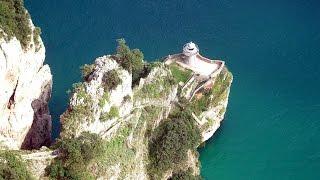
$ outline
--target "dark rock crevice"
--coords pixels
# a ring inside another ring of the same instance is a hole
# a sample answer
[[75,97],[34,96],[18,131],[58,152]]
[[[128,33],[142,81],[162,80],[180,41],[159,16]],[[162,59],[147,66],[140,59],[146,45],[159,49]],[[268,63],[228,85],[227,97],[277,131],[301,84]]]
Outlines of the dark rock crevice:
[[15,101],[14,99],[16,90],[18,85],[18,79],[17,82],[12,94],[9,99],[7,106],[8,109],[12,109],[10,108],[14,105]]
[[21,149],[31,150],[32,149],[38,149],[44,146],[50,147],[52,140],[51,138],[52,126],[51,116],[49,112],[48,102],[51,96],[52,83],[50,82],[45,83],[42,88],[42,93],[39,97],[39,98],[32,101],[31,105],[34,112],[33,122],[31,127],[24,140],[24,141],[21,146]]
[[41,148],[43,146],[50,146],[51,144],[51,128],[52,130],[51,116],[49,115],[49,111],[47,102],[46,102],[41,99],[37,99],[33,101],[31,105],[34,111],[34,119],[32,125],[23,142],[21,148],[22,149],[26,150],[37,149]]

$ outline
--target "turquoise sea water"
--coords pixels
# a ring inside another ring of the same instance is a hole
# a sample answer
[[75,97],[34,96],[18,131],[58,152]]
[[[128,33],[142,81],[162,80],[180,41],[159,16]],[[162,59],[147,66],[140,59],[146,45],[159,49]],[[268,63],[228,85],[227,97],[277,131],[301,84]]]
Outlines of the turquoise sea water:
[[320,40],[320,2],[315,0],[276,0],[262,1],[214,0],[210,1],[196,0],[180,1],[156,0],[152,1],[144,0],[129,1],[115,0],[68,0],[64,1],[50,0],[25,0],[26,5],[32,16],[34,23],[42,28],[42,35],[46,48],[46,61],[52,69],[54,85],[50,107],[54,122],[54,133],[57,137],[59,130],[59,116],[65,109],[68,102],[68,96],[65,92],[71,88],[71,84],[80,80],[79,66],[85,63],[91,63],[96,57],[114,52],[117,38],[124,37],[130,46],[140,48],[144,53],[147,60],[160,59],[169,54],[180,52],[184,43],[192,40],[199,45],[201,54],[210,58],[225,60],[234,77],[229,104],[224,122],[214,137],[207,142],[204,148],[199,149],[202,167],[201,174],[207,179],[231,180],[238,179],[244,180],[277,179],[320,180]]

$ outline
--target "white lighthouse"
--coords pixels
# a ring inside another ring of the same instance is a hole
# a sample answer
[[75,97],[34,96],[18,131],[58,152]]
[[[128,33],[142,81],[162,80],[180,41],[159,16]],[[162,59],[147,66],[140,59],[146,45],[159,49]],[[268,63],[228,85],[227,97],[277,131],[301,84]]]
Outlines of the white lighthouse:
[[195,66],[197,62],[197,60],[196,56],[199,52],[199,48],[198,47],[195,43],[191,42],[187,43],[183,46],[183,53],[187,58],[185,59],[185,63],[191,66]]

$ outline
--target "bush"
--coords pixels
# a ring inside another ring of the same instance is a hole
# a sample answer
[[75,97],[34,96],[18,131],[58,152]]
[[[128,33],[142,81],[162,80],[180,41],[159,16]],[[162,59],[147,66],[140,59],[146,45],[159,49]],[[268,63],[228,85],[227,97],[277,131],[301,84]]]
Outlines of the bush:
[[118,85],[122,83],[122,79],[120,78],[118,73],[117,70],[114,69],[109,71],[104,74],[102,79],[103,83],[103,86],[106,92],[106,90],[111,90],[115,89]]
[[104,92],[103,96],[99,99],[99,103],[98,104],[100,108],[103,108],[104,107],[106,102],[108,102],[110,97],[109,96],[108,92]]
[[189,168],[187,171],[180,171],[176,173],[173,173],[171,178],[168,179],[170,180],[201,180],[202,178],[198,175],[196,176],[192,174],[192,169]]
[[86,82],[88,79],[90,74],[93,72],[94,68],[94,64],[88,65],[89,64],[84,64],[84,65],[80,67],[81,75],[81,76]]
[[110,111],[107,113],[101,115],[100,120],[101,121],[103,122],[104,121],[119,117],[119,111],[118,107],[114,106],[111,106]]
[[8,40],[15,36],[20,42],[23,48],[27,48],[29,43],[30,43],[32,30],[29,24],[29,20],[30,16],[29,15],[26,11],[24,7],[23,0],[0,0],[0,27],[7,35],[6,39]]
[[58,142],[56,146],[59,146],[59,148],[64,155],[64,156],[58,158],[50,165],[46,169],[46,174],[50,177],[56,179],[94,179],[94,175],[87,168],[90,163],[95,160],[99,159],[104,156],[105,152],[106,152],[105,143],[99,135],[87,132],[83,132],[78,138],[63,139]]
[[177,113],[175,116],[169,116],[169,119],[163,121],[154,131],[149,144],[149,151],[150,159],[151,163],[149,169],[149,175],[154,176],[161,175],[161,173],[168,171],[166,170],[177,168],[187,160],[187,152],[189,149],[196,150],[196,147],[200,144],[201,136],[199,128],[195,125],[191,116],[187,113],[182,113],[182,111],[177,117]]
[[119,39],[117,40],[118,44],[117,51],[117,56],[119,57],[118,62],[122,67],[131,73],[132,73],[132,77],[133,81],[134,82],[140,79],[141,74],[145,73],[144,72],[144,64],[143,60],[144,56],[142,52],[138,49],[129,50],[131,49],[125,44],[127,42],[123,39]]
[[33,31],[33,40],[36,47],[36,50],[39,50],[39,47],[38,47],[40,43],[40,41],[41,29],[39,27],[35,27]]
[[153,98],[157,98],[155,99],[163,98],[169,95],[169,93],[171,93],[174,83],[173,77],[171,76],[159,77],[155,78],[154,77],[154,81],[150,82],[144,84],[141,89],[134,94],[134,98],[146,98],[144,97]]
[[22,161],[20,157],[19,157],[13,153],[8,151],[3,151],[5,152],[0,152],[0,179],[20,179],[24,180],[28,179],[33,179],[30,173],[28,172],[26,164]]
[[127,102],[131,101],[131,96],[129,94],[123,97],[123,101],[121,102],[125,103],[123,102]]
[[133,81],[135,81],[139,80],[141,75],[144,71],[144,65],[143,60],[144,56],[142,52],[138,49],[134,49],[130,52],[132,52],[132,57],[133,57],[131,61],[132,62],[131,67],[132,65],[132,77]]

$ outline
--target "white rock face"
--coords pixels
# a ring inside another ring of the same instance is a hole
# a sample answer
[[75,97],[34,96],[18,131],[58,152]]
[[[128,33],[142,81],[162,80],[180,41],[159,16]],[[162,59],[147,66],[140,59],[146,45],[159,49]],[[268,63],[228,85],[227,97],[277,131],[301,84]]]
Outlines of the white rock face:
[[[48,65],[43,65],[45,57],[45,49],[42,41],[40,37],[38,38],[40,43],[37,46],[33,41],[33,37],[31,37],[30,46],[26,49],[22,48],[19,41],[15,37],[8,41],[3,40],[5,39],[0,39],[0,149],[6,148],[11,149],[21,149],[39,148],[43,145],[49,145],[51,140],[51,116],[49,115],[48,104],[51,95],[52,83],[52,76]],[[30,24],[33,30],[34,28],[30,19]]]
[[[95,61],[95,66],[94,70],[90,76],[90,81],[83,83],[83,90],[86,95],[88,99],[90,99],[91,103],[86,105],[83,98],[79,93],[74,93],[71,98],[70,103],[70,109],[78,106],[87,105],[87,111],[91,116],[83,118],[87,121],[82,121],[78,123],[74,122],[70,122],[70,120],[65,120],[65,118],[61,117],[62,129],[62,134],[72,134],[76,136],[80,136],[81,132],[88,131],[92,133],[100,134],[103,138],[110,134],[106,134],[107,130],[111,127],[117,127],[116,124],[131,112],[133,106],[132,97],[133,96],[132,89],[132,78],[131,74],[118,65],[118,63],[108,55],[108,56],[99,57]],[[103,78],[104,74],[112,70],[116,70],[119,76],[122,81],[115,89],[105,92],[103,86]],[[106,119],[102,122],[101,119],[103,114],[106,114],[110,111],[111,107],[116,107],[119,112],[119,116],[111,119]],[[104,93],[108,93],[109,99],[102,104],[105,104],[101,107],[99,103],[103,97]],[[125,96],[130,97],[131,100],[125,101]]]

